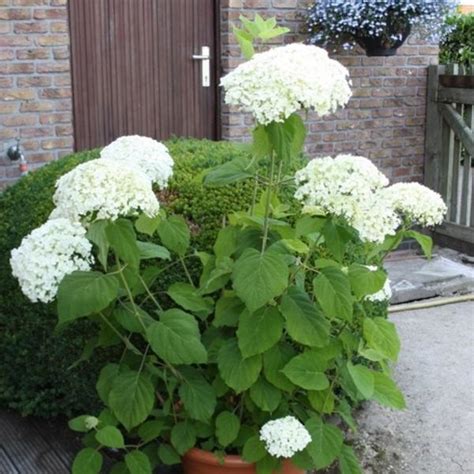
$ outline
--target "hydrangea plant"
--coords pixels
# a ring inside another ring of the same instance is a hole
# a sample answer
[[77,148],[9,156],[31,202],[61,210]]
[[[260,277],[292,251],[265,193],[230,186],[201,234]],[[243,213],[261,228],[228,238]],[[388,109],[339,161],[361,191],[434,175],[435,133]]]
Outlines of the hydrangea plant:
[[[312,161],[296,175],[288,174],[289,164],[301,154],[306,130],[298,111],[314,107],[324,114],[349,99],[347,70],[331,61],[315,46],[294,45],[255,55],[222,81],[228,101],[251,112],[257,121],[253,130],[252,158],[237,158],[212,170],[203,178],[208,186],[222,186],[251,177],[262,193],[249,207],[226,217],[211,252],[190,248],[190,230],[183,217],[167,214],[150,193],[152,177],[140,172],[132,161],[143,158],[131,150],[129,160],[99,159],[77,167],[58,181],[57,209],[66,209],[80,246],[65,254],[62,245],[31,246],[31,234],[12,255],[12,265],[28,297],[27,265],[18,265],[20,255],[30,254],[31,262],[46,256],[52,263],[40,268],[36,282],[39,296],[51,280],[55,281],[47,296],[57,298],[59,329],[82,317],[95,321],[100,329],[85,350],[90,356],[94,347],[121,345],[122,356],[103,367],[95,387],[105,406],[100,413],[87,413],[70,421],[71,429],[85,433],[84,446],[73,463],[73,474],[96,474],[101,471],[104,451],[115,449],[113,473],[150,474],[157,464],[176,464],[194,448],[213,452],[219,460],[232,453],[255,465],[258,474],[273,474],[290,462],[301,469],[322,469],[338,461],[342,473],[361,473],[355,454],[343,431],[356,429],[350,406],[368,399],[399,410],[405,406],[404,397],[391,377],[390,363],[397,360],[400,342],[394,325],[382,314],[366,314],[366,301],[380,300],[387,291],[387,277],[382,265],[384,256],[407,235],[418,240],[428,255],[431,247],[430,238],[409,229],[414,223],[433,224],[440,222],[446,209],[437,195],[424,188],[400,189],[405,198],[402,202],[385,177],[366,159],[349,155]],[[149,288],[169,265],[170,254],[176,255],[187,279],[172,282],[164,292],[154,293]],[[277,198],[281,187],[290,187],[300,205],[297,211]],[[267,71],[276,93],[268,95],[252,77]],[[377,222],[384,214],[392,216],[375,233],[363,230],[362,221]],[[54,266],[61,256],[71,262],[56,280]],[[203,268],[199,280],[193,278],[187,268],[193,259]],[[362,260],[356,263],[350,257],[354,243],[364,248]],[[74,267],[75,258],[91,264],[90,245],[95,263],[92,269]],[[149,155],[150,141],[144,140],[144,153],[151,159],[168,159],[159,152]],[[303,86],[310,76],[316,78],[319,95]],[[289,50],[296,64],[307,64],[285,71]],[[67,243],[69,236],[54,234],[53,242]],[[126,186],[117,186],[112,167]],[[90,184],[95,178],[102,184],[99,190]],[[266,173],[256,172],[257,165],[266,165]],[[82,192],[85,181],[89,194]]]
[[341,45],[348,50],[359,44],[370,53],[383,55],[383,50],[392,52],[403,43],[413,27],[425,33],[428,38],[434,41],[438,39],[446,16],[455,9],[458,2],[454,0],[355,0],[350,1],[338,0],[316,0],[308,9],[306,20],[311,43],[321,45]]

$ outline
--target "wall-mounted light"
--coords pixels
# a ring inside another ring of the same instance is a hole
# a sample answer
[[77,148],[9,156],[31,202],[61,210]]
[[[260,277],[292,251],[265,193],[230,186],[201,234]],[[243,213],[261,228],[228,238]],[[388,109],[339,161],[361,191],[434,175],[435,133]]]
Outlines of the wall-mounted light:
[[13,162],[19,161],[19,169],[22,176],[26,175],[28,172],[28,164],[23,153],[21,149],[20,143],[20,139],[17,137],[17,143],[9,147],[7,151],[7,157]]

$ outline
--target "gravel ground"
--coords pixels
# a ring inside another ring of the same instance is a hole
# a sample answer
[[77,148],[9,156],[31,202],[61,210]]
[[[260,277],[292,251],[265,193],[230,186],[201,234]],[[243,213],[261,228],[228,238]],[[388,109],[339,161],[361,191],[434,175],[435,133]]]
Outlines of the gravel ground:
[[406,397],[408,408],[402,412],[392,411],[370,402],[358,415],[360,429],[354,440],[356,448],[362,457],[365,474],[395,474],[402,473],[419,474],[423,473],[438,474],[474,473],[474,301],[394,314],[390,317],[397,325],[402,343],[400,359],[394,371],[395,378]]

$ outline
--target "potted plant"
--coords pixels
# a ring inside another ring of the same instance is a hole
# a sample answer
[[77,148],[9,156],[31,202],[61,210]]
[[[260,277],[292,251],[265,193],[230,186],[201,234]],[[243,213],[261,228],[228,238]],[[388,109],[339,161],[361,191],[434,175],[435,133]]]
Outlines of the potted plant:
[[[183,463],[185,474],[301,474],[307,469],[322,469],[338,461],[342,473],[361,473],[355,453],[345,438],[343,427],[356,430],[350,407],[367,398],[401,410],[406,402],[390,375],[389,363],[397,359],[400,344],[395,327],[385,316],[389,284],[382,266],[384,256],[407,236],[417,239],[429,255],[431,239],[409,229],[413,224],[433,225],[441,221],[446,208],[439,195],[418,184],[388,185],[388,181],[368,159],[346,155],[313,160],[294,175],[288,175],[289,163],[301,154],[306,130],[298,111],[313,108],[322,116],[344,105],[350,98],[347,70],[316,46],[293,44],[257,54],[222,79],[226,101],[254,115],[253,159],[237,158],[209,171],[203,179],[211,187],[246,179],[254,181],[256,197],[251,207],[227,216],[212,249],[190,249],[190,228],[182,217],[161,211],[151,183],[164,187],[172,171],[172,161],[163,145],[144,137],[123,137],[104,149],[101,158],[80,165],[58,180],[54,200],[57,207],[49,221],[26,237],[11,256],[12,269],[26,295],[33,301],[57,301],[59,329],[83,317],[96,322],[100,332],[92,336],[83,358],[91,357],[95,347],[112,346],[122,347],[121,356],[106,365],[95,383],[104,407],[100,413],[85,414],[70,420],[71,429],[85,433],[84,446],[73,462],[72,474],[96,474],[102,471],[103,453],[114,449],[116,462],[111,473],[151,474],[156,465]],[[155,291],[153,284],[170,266],[181,266],[183,277],[168,283],[163,291]],[[256,35],[273,28],[274,22],[257,20],[250,25]],[[201,266],[200,279],[192,278],[189,265]],[[267,174],[255,174],[256,164],[266,164]]]
[[368,56],[390,56],[395,55],[397,50],[405,41],[414,27],[425,32],[429,38],[437,38],[447,14],[453,10],[456,4],[453,0],[430,1],[426,0],[359,0],[344,2],[337,0],[319,0],[312,3],[307,12],[306,21],[311,43],[319,45],[340,45],[348,49],[352,48],[357,44],[365,50]]

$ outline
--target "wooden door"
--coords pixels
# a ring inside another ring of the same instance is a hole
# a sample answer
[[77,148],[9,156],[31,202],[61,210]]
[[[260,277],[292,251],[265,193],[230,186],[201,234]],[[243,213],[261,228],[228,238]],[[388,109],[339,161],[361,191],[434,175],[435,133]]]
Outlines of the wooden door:
[[[75,148],[81,150],[106,145],[121,135],[138,134],[161,139],[177,136],[217,139],[218,135],[218,82],[217,0],[69,0]],[[193,55],[200,55],[202,46],[210,47],[210,86],[204,87],[202,81],[203,60],[193,59]]]

